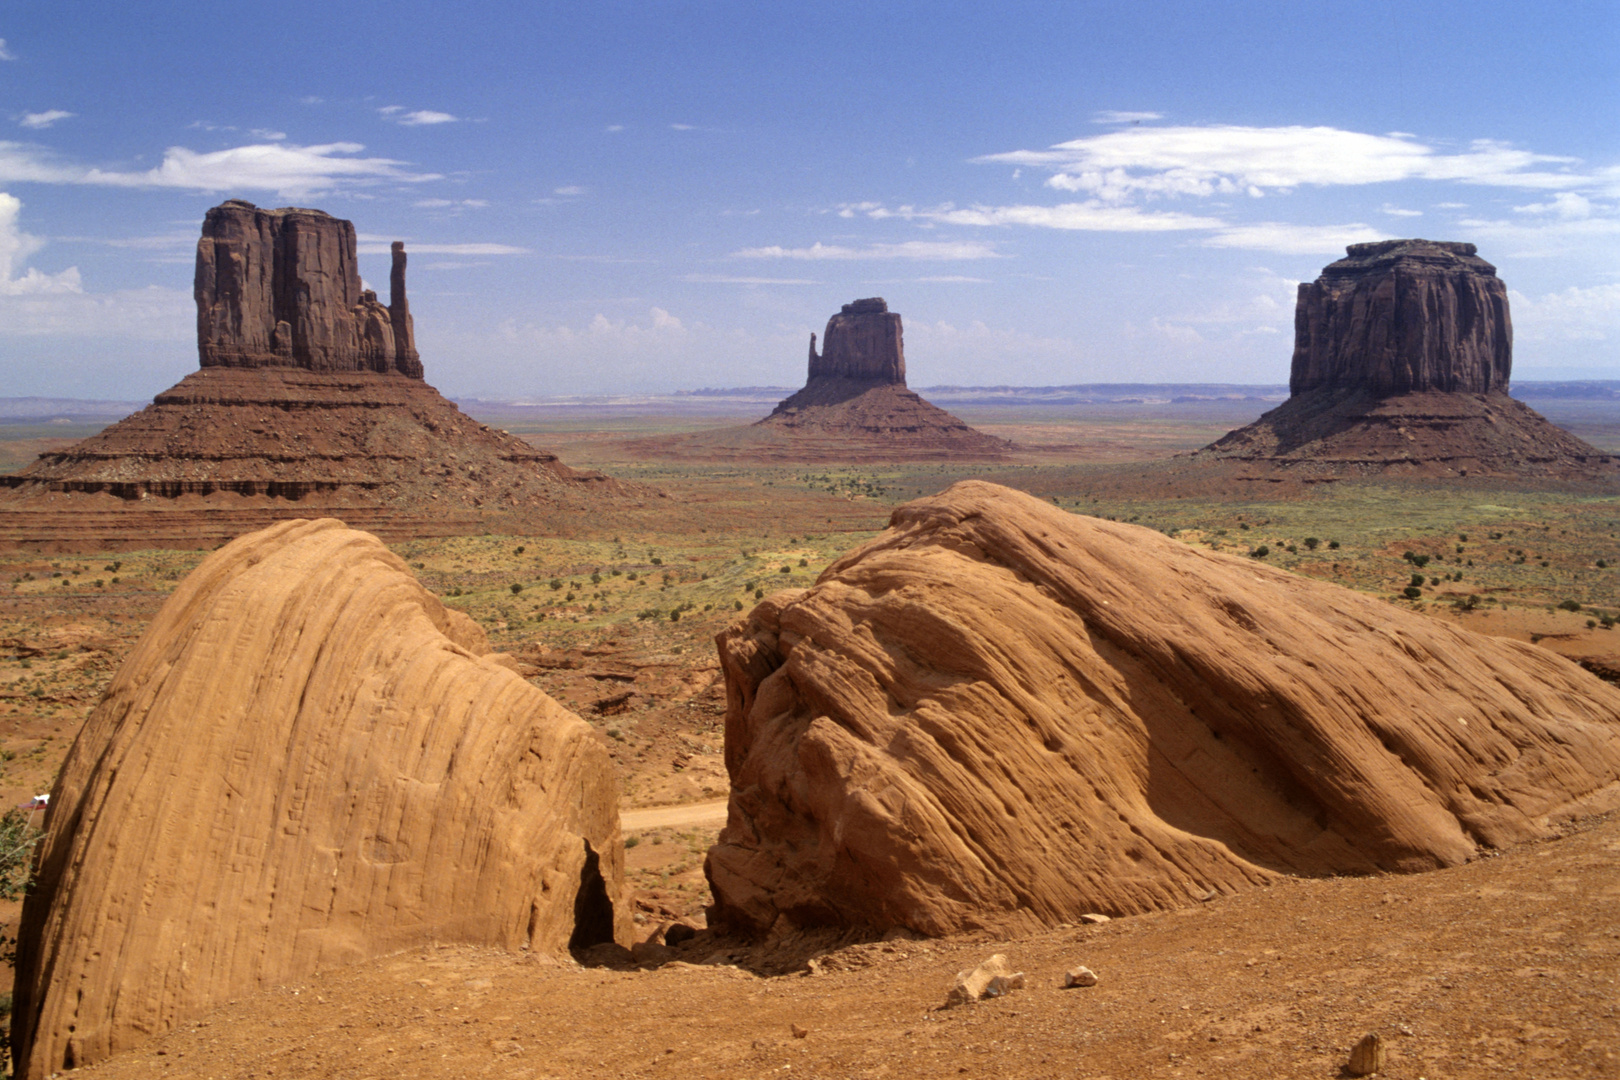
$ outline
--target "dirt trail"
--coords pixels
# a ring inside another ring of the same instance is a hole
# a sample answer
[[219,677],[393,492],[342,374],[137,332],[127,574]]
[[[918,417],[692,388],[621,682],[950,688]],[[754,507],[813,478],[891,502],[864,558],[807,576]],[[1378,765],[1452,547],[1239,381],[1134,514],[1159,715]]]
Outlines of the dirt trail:
[[690,804],[642,809],[620,812],[621,831],[627,834],[657,828],[673,828],[693,826],[713,827],[724,824],[727,814],[728,799],[719,799]]

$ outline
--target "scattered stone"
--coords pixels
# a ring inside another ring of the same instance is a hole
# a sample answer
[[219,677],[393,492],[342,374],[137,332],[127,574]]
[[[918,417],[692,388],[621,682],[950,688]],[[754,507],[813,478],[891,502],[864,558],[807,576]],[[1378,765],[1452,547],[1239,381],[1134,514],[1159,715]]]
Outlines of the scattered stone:
[[1352,1076],[1366,1076],[1382,1071],[1385,1066],[1385,1050],[1380,1036],[1376,1033],[1369,1033],[1356,1043],[1349,1056],[1346,1069]]
[[797,1024],[791,1024],[790,1029],[794,1038],[799,1039],[803,1039],[808,1036],[809,1030]]
[[965,970],[957,974],[947,995],[944,1007],[948,1008],[1006,994],[1011,990],[1025,988],[1025,975],[1020,972],[1013,972],[1004,954],[994,954],[986,961],[972,970]]
[[1097,974],[1085,966],[1078,966],[1066,972],[1062,984],[1063,988],[1078,988],[1096,986],[1099,980]]
[[1095,925],[1100,925],[1112,921],[1110,916],[1098,913],[1086,913],[1079,916],[1079,920],[1083,923]]

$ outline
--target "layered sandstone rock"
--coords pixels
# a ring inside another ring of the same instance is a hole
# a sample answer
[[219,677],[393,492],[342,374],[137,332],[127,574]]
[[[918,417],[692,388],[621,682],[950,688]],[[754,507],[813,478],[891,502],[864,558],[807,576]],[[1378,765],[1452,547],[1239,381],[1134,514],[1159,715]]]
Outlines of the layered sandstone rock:
[[[22,472],[0,477],[0,544],[56,546],[77,533],[86,517],[115,516],[113,498],[150,512],[152,500],[225,495],[251,500],[253,528],[318,509],[364,520],[393,537],[506,528],[563,528],[578,514],[657,493],[563,466],[556,456],[473,420],[424,382],[405,287],[406,256],[402,242],[393,243],[388,307],[360,285],[354,225],[314,209],[263,210],[233,199],[208,212],[198,248],[196,282],[200,369],[157,396],[150,407],[65,450],[47,452]],[[102,540],[119,547],[174,531],[167,525],[147,526],[145,512],[99,528]],[[216,527],[199,513],[190,542],[209,546],[242,532],[240,516]]]
[[487,654],[482,632],[463,615],[445,609],[378,540],[329,520],[287,522],[237,540],[208,558],[173,594],[121,669],[68,755],[56,786],[21,930],[12,1036],[21,1076],[36,1078],[98,1060],[243,992],[428,942],[458,942],[551,952],[629,938],[616,790],[610,759],[589,726]]
[[1525,475],[1565,478],[1610,477],[1614,471],[1610,456],[1561,430],[1507,394],[1512,355],[1512,332],[1506,287],[1472,244],[1412,239],[1350,245],[1347,258],[1328,265],[1316,281],[1298,286],[1290,401],[1198,452],[1203,458],[1251,463],[1264,473],[1282,470],[1325,477],[1371,473],[1444,476]]
[[808,376],[809,384],[824,379],[846,379],[866,382],[905,385],[905,370],[902,321],[898,313],[889,312],[886,301],[881,298],[868,298],[843,305],[840,312],[829,319],[823,337],[823,353],[817,356],[815,336],[811,337]]
[[715,923],[755,934],[823,923],[942,934],[977,928],[1019,931],[1100,912],[1117,915],[1171,907],[1290,875],[1359,874],[1452,866],[1485,850],[1546,834],[1555,817],[1620,803],[1620,691],[1536,646],[1471,634],[1380,600],[1235,557],[1201,552],[1148,529],[1071,515],[1028,496],[979,481],[897,508],[886,533],[830,566],[811,590],[773,595],[717,639],[727,682],[726,759],[732,783],[728,824],[707,859]]
[[207,212],[197,250],[194,292],[197,305],[200,365],[235,367],[290,366],[325,372],[377,371],[422,378],[405,297],[403,243],[394,242],[390,306],[384,307],[371,290],[363,290],[358,268],[356,234],[352,223],[316,210],[299,208],[261,209],[243,200],[231,200]]
[[868,298],[846,304],[827,323],[820,355],[812,333],[806,387],[778,404],[772,413],[754,426],[762,431],[730,441],[755,455],[786,460],[843,460],[993,458],[1003,456],[1011,447],[1009,441],[986,435],[907,389],[901,315],[890,311],[883,298]]
[[1484,393],[1507,390],[1511,366],[1512,331],[1505,285],[1472,244],[1411,239],[1350,245],[1347,257],[1327,266],[1316,281],[1299,285],[1296,309],[1296,338],[1290,380],[1290,392],[1297,395],[1321,388],[1362,389],[1381,395],[1423,391]]

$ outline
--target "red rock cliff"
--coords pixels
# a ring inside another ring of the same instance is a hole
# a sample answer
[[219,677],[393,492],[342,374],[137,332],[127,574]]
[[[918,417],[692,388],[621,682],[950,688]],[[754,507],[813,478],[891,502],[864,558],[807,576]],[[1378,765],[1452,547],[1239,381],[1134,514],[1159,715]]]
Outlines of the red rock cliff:
[[391,304],[385,307],[370,290],[363,291],[358,270],[356,236],[352,223],[316,210],[296,208],[265,210],[240,200],[230,200],[207,212],[197,250],[194,294],[198,307],[198,345],[202,367],[295,367],[324,372],[374,371],[422,378],[405,297],[403,244],[395,244]]
[[808,378],[811,383],[819,379],[835,378],[905,386],[905,370],[901,316],[889,311],[883,298],[870,298],[843,305],[841,312],[829,319],[823,337],[823,352],[817,356],[813,334],[810,348]]
[[1512,337],[1506,290],[1492,265],[1477,256],[1474,244],[1409,239],[1350,245],[1347,258],[1328,265],[1316,281],[1299,287],[1296,311],[1296,341],[1289,386],[1294,395],[1324,387],[1367,389],[1382,395],[1431,390],[1480,393],[1506,389],[1510,373]]

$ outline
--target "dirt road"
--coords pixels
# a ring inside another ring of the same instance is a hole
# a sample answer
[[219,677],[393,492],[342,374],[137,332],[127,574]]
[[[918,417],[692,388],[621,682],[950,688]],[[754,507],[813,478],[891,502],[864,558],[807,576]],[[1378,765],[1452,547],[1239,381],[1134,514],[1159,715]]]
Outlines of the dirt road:
[[621,813],[621,829],[625,834],[657,828],[700,826],[713,827],[723,825],[726,819],[728,799],[719,799],[681,805],[627,811]]

